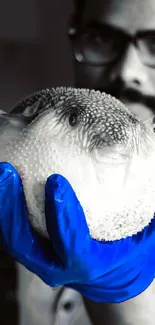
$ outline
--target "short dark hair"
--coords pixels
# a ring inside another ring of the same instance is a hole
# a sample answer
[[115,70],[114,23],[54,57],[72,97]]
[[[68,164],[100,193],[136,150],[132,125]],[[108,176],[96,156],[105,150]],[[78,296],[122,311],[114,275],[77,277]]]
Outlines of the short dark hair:
[[74,0],[75,11],[76,10],[77,11],[81,9],[83,9],[84,6],[86,1],[84,0]]
[[87,0],[74,0],[74,16],[76,19],[77,21],[80,17],[82,12],[83,12],[86,1]]

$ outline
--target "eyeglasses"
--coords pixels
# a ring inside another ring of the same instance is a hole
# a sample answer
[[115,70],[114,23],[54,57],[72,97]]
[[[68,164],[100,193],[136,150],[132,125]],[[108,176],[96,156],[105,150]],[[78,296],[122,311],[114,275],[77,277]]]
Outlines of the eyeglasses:
[[102,28],[102,30],[97,29],[89,26],[86,30],[80,31],[74,34],[69,35],[72,41],[72,47],[75,58],[79,63],[82,63],[95,66],[105,66],[115,62],[120,59],[123,55],[127,46],[130,43],[134,44],[139,56],[142,63],[147,66],[155,68],[155,30],[150,32],[141,32],[137,33],[134,37],[129,36],[122,32],[109,27]]

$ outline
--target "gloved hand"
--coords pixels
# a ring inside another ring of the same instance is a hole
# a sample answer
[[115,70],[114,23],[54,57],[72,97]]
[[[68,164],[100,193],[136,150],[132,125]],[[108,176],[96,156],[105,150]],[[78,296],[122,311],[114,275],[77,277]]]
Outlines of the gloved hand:
[[154,251],[155,247],[155,220],[142,232],[129,238],[111,242],[98,242],[90,237],[89,231],[83,210],[71,186],[67,180],[60,175],[53,175],[48,178],[45,188],[45,213],[47,225],[47,229],[51,240],[45,241],[37,235],[31,226],[28,220],[28,214],[21,180],[17,172],[12,165],[5,163],[0,163],[0,239],[6,250],[11,255],[28,269],[36,274],[47,284],[52,287],[63,285],[75,289],[90,299],[100,302],[120,302],[128,299],[140,293],[150,284],[154,277],[155,263]]

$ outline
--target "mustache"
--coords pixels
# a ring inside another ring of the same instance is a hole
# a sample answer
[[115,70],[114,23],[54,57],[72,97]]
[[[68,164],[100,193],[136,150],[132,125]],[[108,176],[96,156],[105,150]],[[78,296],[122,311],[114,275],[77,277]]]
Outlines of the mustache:
[[116,83],[103,89],[101,88],[97,88],[97,90],[103,91],[121,100],[121,98],[125,99],[130,102],[133,103],[142,103],[142,104],[147,106],[151,109],[154,114],[155,112],[155,96],[153,96],[141,93],[138,89],[135,89],[131,87],[123,86],[121,84],[117,83],[116,85]]

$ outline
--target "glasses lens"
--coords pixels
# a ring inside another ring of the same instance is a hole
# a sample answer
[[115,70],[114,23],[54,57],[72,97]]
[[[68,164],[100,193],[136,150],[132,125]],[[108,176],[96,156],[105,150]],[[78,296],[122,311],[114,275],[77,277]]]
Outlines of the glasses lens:
[[102,65],[107,64],[113,61],[121,54],[122,50],[122,41],[113,35],[110,35],[102,33],[102,35],[98,32],[93,31],[89,31],[89,32],[83,34],[78,37],[76,41],[76,49],[75,53],[76,59],[80,62],[84,62],[92,64]]
[[144,63],[145,64],[149,66],[155,67],[155,36],[152,36],[148,37],[148,36],[139,39],[138,44],[141,56]]

